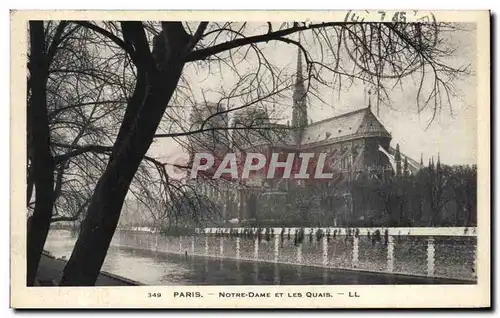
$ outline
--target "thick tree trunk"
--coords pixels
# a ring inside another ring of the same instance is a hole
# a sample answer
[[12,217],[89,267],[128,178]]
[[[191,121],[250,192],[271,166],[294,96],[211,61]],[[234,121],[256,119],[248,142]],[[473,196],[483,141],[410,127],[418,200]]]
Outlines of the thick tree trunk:
[[127,135],[132,131],[138,113],[142,104],[146,90],[147,83],[146,82],[146,74],[144,70],[138,69],[134,91],[130,99],[120,127],[110,160],[111,162],[115,157],[117,152],[120,148],[125,140]]
[[[121,138],[116,140],[114,153],[107,168],[97,185],[93,195],[82,227],[82,231],[76,243],[70,259],[66,265],[60,285],[67,286],[91,286],[95,284],[106,255],[117,225],[125,197],[134,176],[143,158],[151,144],[155,133],[171,97],[176,89],[184,64],[179,52],[188,43],[175,43],[177,47],[169,46],[174,52],[167,61],[165,71],[155,71],[147,73],[148,87],[138,112],[133,129]],[[132,98],[127,107],[136,109],[136,105],[129,104],[142,99]]]
[[101,178],[94,192],[91,202],[87,211],[87,215],[82,225],[80,234],[76,243],[70,259],[65,268],[63,277],[60,283],[61,285],[78,286],[90,286],[94,285],[107,252],[119,218],[124,199],[131,181],[140,161],[135,158],[134,159],[121,156],[111,163],[104,174]]
[[[94,285],[104,260],[119,219],[124,200],[135,173],[150,145],[165,108],[162,106],[162,111],[150,120],[150,126],[141,131],[134,131],[132,136],[125,143],[114,159],[110,163],[100,180],[95,190],[82,227],[82,231],[78,239],[70,259],[66,267],[60,284],[71,286],[90,286]],[[159,97],[151,95],[144,103],[152,102],[149,100]]]
[[46,87],[48,72],[48,63],[44,52],[45,48],[44,26],[42,21],[30,21],[30,82],[31,88],[30,111],[30,120],[32,136],[31,140],[32,160],[32,174],[36,190],[35,195],[36,203],[34,212],[28,223],[27,238],[27,286],[33,286],[41,255],[48,232],[52,215],[53,201],[53,159],[50,149],[50,135],[49,131],[46,98]]

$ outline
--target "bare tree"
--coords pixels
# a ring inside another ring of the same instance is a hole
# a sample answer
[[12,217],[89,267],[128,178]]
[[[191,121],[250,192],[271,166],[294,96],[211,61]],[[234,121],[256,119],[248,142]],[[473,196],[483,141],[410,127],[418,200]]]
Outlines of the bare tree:
[[[265,48],[276,43],[283,43],[297,47],[302,53],[306,62],[306,73],[302,80],[308,95],[320,100],[321,87],[344,87],[356,81],[368,82],[376,87],[378,93],[377,104],[389,105],[389,85],[404,85],[403,78],[408,76],[418,79],[420,86],[417,100],[418,110],[430,106],[436,113],[453,92],[452,80],[467,69],[448,65],[442,59],[450,52],[439,32],[448,32],[449,25],[437,24],[370,23],[364,24],[343,22],[305,23],[291,23],[252,25],[245,23],[186,23],[176,22],[146,23],[136,21],[100,22],[77,21],[63,24],[80,27],[91,34],[87,43],[79,44],[90,49],[97,55],[112,56],[122,72],[122,78],[115,72],[101,75],[101,79],[106,85],[106,97],[114,95],[107,87],[116,87],[126,99],[117,101],[116,106],[123,111],[109,118],[118,119],[119,128],[108,135],[108,143],[98,140],[57,145],[62,149],[73,149],[66,154],[56,154],[61,162],[95,153],[106,156],[101,157],[102,164],[96,185],[90,188],[91,195],[80,234],[61,281],[61,285],[93,285],[103,263],[127,193],[137,191],[132,182],[144,161],[156,169],[156,178],[163,194],[163,200],[173,202],[186,185],[169,180],[164,171],[164,163],[148,156],[147,152],[155,138],[171,138],[181,142],[183,137],[200,135],[207,132],[238,131],[238,126],[222,127],[199,127],[180,125],[179,116],[182,110],[195,105],[188,71],[211,74],[218,71],[221,77],[232,75],[236,85],[218,87],[219,104],[225,105],[225,109],[207,117],[257,106],[270,110],[272,104],[283,105],[292,82],[286,66],[279,66],[269,61]],[[30,107],[30,164],[33,168],[36,202],[32,222],[42,238],[46,237],[52,213],[53,200],[43,198],[53,198],[55,164],[51,149],[46,93],[50,63],[55,62],[50,49],[44,46],[48,38],[58,45],[61,35],[47,33],[42,22],[31,22],[30,27],[30,97],[39,107]],[[242,130],[254,131],[256,124],[243,124]],[[298,33],[315,43],[309,43],[296,39]],[[79,70],[84,83],[88,81],[85,70]],[[434,78],[432,87],[427,87],[428,75]],[[271,130],[286,130],[286,126],[282,125]],[[115,125],[107,125],[112,131]],[[97,160],[88,158],[89,163]]]
[[49,78],[49,70],[54,60],[56,47],[60,44],[64,36],[66,23],[59,25],[51,37],[45,37],[50,32],[44,25],[42,21],[31,21],[29,25],[30,38],[28,67],[29,71],[28,86],[28,130],[27,134],[28,138],[28,201],[31,197],[33,184],[36,188],[35,199],[37,203],[32,216],[28,221],[27,254],[27,285],[33,285],[41,253],[49,228],[52,216],[54,192],[53,185],[54,158],[51,153],[50,144],[49,118],[47,104],[47,86]]
[[[28,284],[32,285],[47,233],[41,229],[53,222],[75,222],[77,226],[84,217],[97,181],[104,171],[112,150],[111,146],[123,115],[123,105],[127,100],[134,74],[123,76],[123,53],[102,55],[98,47],[106,48],[108,44],[104,41],[96,42],[92,31],[70,22],[44,22],[44,33],[35,36],[43,36],[41,41],[45,43],[44,60],[52,61],[42,76],[46,76],[45,96],[39,95],[34,89],[39,79],[33,75],[42,72],[33,65],[34,56],[30,54],[30,75],[28,86],[28,158],[27,191],[29,222],[38,226],[28,228]],[[32,110],[46,109],[49,132],[49,147],[52,167],[43,167],[44,173],[52,174],[52,183],[36,183],[34,150],[40,135],[34,133],[40,123],[40,119],[32,120]],[[146,156],[134,178],[130,195],[135,196],[140,195],[139,200],[144,201],[160,196],[151,185],[162,165],[152,157]],[[41,217],[40,212],[43,206],[47,206],[46,214]],[[47,213],[50,206],[51,214]],[[37,28],[31,28],[32,32]]]

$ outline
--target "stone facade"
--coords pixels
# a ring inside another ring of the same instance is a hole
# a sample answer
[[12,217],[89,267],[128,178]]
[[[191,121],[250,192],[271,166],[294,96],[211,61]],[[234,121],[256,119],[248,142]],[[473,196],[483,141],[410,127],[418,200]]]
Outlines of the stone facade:
[[[370,106],[317,122],[308,124],[307,117],[306,93],[302,73],[301,57],[299,52],[298,57],[296,81],[293,97],[292,125],[283,125],[270,122],[266,109],[248,108],[238,113],[232,123],[233,127],[253,127],[248,130],[236,130],[230,135],[221,139],[228,140],[228,148],[236,149],[242,153],[249,152],[260,152],[270,158],[271,153],[279,153],[285,156],[290,153],[327,153],[330,171],[334,173],[334,178],[326,181],[320,180],[269,179],[256,177],[238,182],[211,182],[199,185],[201,191],[221,203],[222,219],[226,222],[241,223],[267,220],[281,222],[287,218],[300,218],[320,210],[315,218],[326,220],[333,225],[339,219],[332,215],[348,214],[352,207],[349,202],[349,182],[361,178],[374,178],[381,179],[397,173],[396,168],[402,166],[401,160],[408,160],[408,173],[414,173],[422,166],[390,146],[392,137],[372,111]],[[292,207],[290,202],[302,193],[306,195],[307,191],[315,192],[319,187],[332,193],[332,200],[339,202],[330,206],[337,206],[333,212],[314,207],[315,204],[299,207]],[[205,144],[212,144],[217,149],[221,150],[225,147],[211,139],[204,140]]]

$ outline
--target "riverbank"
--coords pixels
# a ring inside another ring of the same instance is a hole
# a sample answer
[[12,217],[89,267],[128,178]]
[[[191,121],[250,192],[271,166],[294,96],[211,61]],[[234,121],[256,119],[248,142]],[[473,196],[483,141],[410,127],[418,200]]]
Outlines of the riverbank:
[[406,284],[411,285],[444,284],[451,285],[474,284],[472,281],[444,278],[430,277],[415,275],[389,273],[368,271],[356,269],[333,268],[311,265],[300,265],[289,263],[276,263],[260,260],[225,258],[195,254],[188,254],[160,251],[154,251],[146,249],[126,246],[115,247],[123,251],[127,251],[143,258],[152,257],[167,260],[171,263],[181,264],[188,267],[194,275],[189,277],[186,273],[180,276],[182,282],[172,284],[179,285],[187,282],[202,285],[345,285],[358,284],[381,285],[395,285]]
[[[37,284],[39,286],[57,286],[59,280],[66,264],[65,260],[56,258],[48,253],[44,253],[41,258],[36,278]],[[119,276],[105,272],[101,272],[96,282],[96,286],[133,286],[142,285],[141,283]]]
[[470,283],[475,283],[475,258],[476,238],[472,236],[456,237],[429,237],[416,235],[379,237],[360,235],[323,237],[319,240],[307,236],[300,244],[296,244],[294,237],[276,235],[259,239],[245,236],[240,237],[203,234],[187,237],[175,237],[145,232],[120,230],[115,233],[111,245],[117,247],[125,247],[177,254],[185,254],[216,258],[233,259],[241,261],[276,263],[297,266],[310,266],[333,269],[415,276],[460,280]]
[[[140,235],[126,234],[127,239],[118,233],[111,245],[102,268],[106,272],[138,281],[146,285],[192,286],[201,285],[354,285],[361,284],[380,285],[406,284],[410,285],[433,284],[472,284],[476,282],[462,279],[439,278],[426,276],[405,275],[397,271],[403,265],[396,259],[394,273],[375,272],[370,268],[366,270],[364,264],[368,261],[375,264],[386,262],[386,250],[381,246],[376,250],[381,257],[377,258],[362,252],[367,248],[360,249],[359,268],[338,268],[336,262],[340,265],[347,264],[352,260],[351,245],[342,247],[350,242],[343,239],[332,239],[328,247],[329,254],[327,267],[323,266],[321,250],[322,244],[303,242],[301,250],[302,264],[295,263],[297,247],[293,245],[293,241],[285,240],[282,247],[279,243],[279,256],[293,255],[287,259],[280,260],[287,263],[274,262],[275,240],[259,242],[259,258],[255,259],[255,242],[240,238],[239,259],[235,245],[235,241],[227,238],[220,245],[220,238],[209,238],[206,246],[204,237],[195,237],[193,250],[192,240],[187,238],[166,238],[162,236]],[[45,248],[57,257],[68,259],[74,246],[74,239],[67,233],[53,231],[49,235]],[[399,252],[396,248],[395,255],[400,256]],[[361,241],[360,247],[364,246]]]

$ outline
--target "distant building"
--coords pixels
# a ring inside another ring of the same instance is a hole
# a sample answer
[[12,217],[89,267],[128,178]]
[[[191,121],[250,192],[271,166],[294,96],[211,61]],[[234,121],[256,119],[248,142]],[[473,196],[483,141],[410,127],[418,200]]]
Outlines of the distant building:
[[[268,154],[279,152],[285,156],[290,153],[308,152],[313,153],[329,153],[329,169],[335,173],[336,177],[328,182],[326,186],[342,194],[349,189],[345,186],[351,180],[362,178],[373,178],[382,179],[389,175],[398,174],[413,174],[421,168],[421,164],[406,156],[390,146],[392,137],[372,111],[370,104],[363,108],[331,118],[312,123],[308,121],[307,94],[303,76],[301,54],[299,49],[293,98],[292,124],[278,124],[271,121],[265,108],[247,108],[237,112],[232,123],[224,116],[210,118],[211,128],[223,125],[234,127],[234,130],[226,130],[217,134],[208,134],[191,142],[195,144],[192,149],[215,149],[222,154],[230,149],[242,152],[256,152]],[[256,177],[241,184],[226,182],[217,183],[198,181],[199,191],[221,202],[224,221],[240,222],[265,219],[266,215],[259,212],[259,198],[266,197],[268,201],[278,201],[292,186],[306,186],[310,183],[323,182],[316,180],[268,180]],[[208,105],[202,116],[198,113],[192,116],[195,121],[221,109],[214,105]],[[272,194],[271,200],[266,194]],[[249,126],[249,130],[242,129]]]

